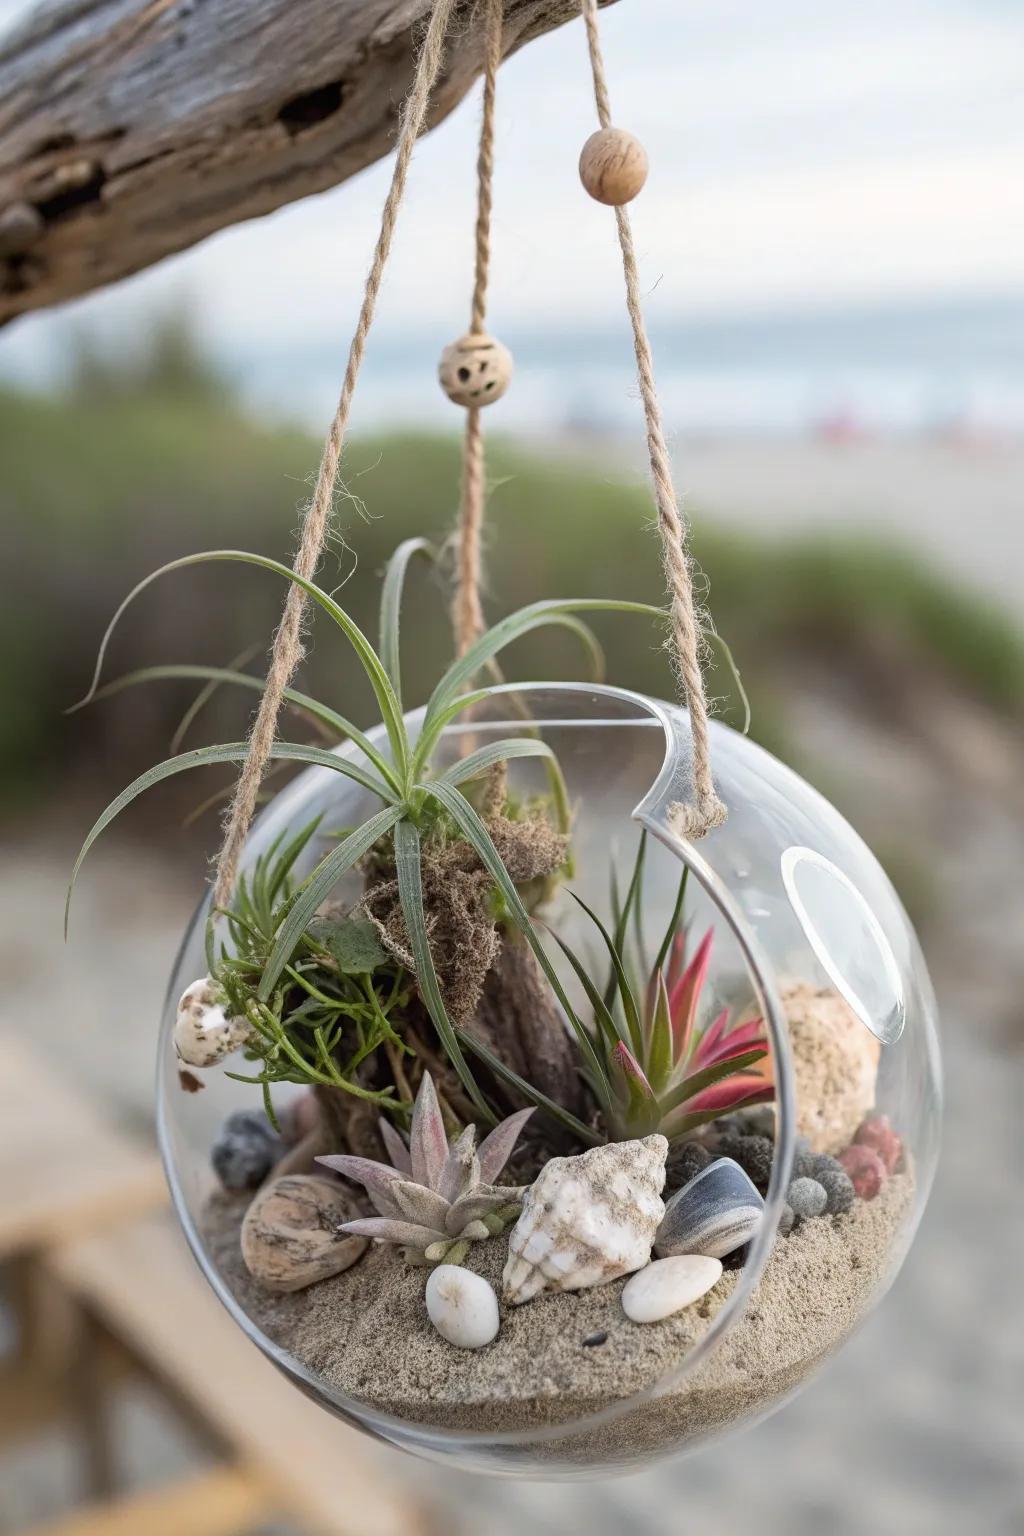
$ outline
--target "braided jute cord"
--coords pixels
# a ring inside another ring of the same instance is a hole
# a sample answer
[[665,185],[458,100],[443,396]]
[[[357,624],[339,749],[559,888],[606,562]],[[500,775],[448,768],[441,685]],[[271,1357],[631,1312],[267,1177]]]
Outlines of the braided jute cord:
[[[442,66],[446,34],[457,0],[435,0],[417,62],[412,87],[402,109],[395,163],[336,411],[326,439],[314,492],[303,522],[293,570],[306,581],[312,579],[325,549],[331,529],[335,487],[352,403],[405,189],[414,148],[425,122],[431,95]],[[303,656],[302,630],[307,598],[299,586],[291,584],[275,636],[266,682],[228,815],[214,883],[214,902],[222,907],[228,903],[274,739],[283,696]]]
[[[669,811],[674,830],[691,840],[702,836],[723,822],[728,812],[716,793],[711,769],[708,712],[701,665],[701,637],[696,615],[690,562],[685,549],[686,531],[674,486],[653,368],[653,360],[642,309],[640,282],[629,214],[624,205],[615,208],[625,282],[627,308],[632,325],[639,382],[645,415],[648,450],[657,511],[663,566],[671,599],[672,649],[689,712],[693,753],[693,804],[675,803]],[[581,0],[587,35],[598,119],[603,130],[612,126],[610,100],[598,29],[597,0]]]
[[[457,655],[462,656],[485,629],[480,593],[482,556],[481,538],[486,490],[483,432],[480,407],[467,408],[464,438],[461,497],[457,554],[457,582],[452,614]],[[486,9],[484,86],[477,166],[477,213],[475,231],[475,274],[471,308],[470,333],[479,334],[485,330],[491,247],[496,90],[497,74],[502,58],[504,0],[481,0]]]

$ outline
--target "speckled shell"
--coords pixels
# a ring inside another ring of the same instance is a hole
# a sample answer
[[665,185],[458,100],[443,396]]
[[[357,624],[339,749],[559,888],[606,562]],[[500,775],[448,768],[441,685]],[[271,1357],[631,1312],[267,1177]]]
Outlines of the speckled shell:
[[524,1303],[544,1289],[577,1290],[604,1284],[638,1269],[648,1262],[657,1229],[665,1213],[662,1199],[668,1143],[662,1135],[653,1135],[640,1140],[608,1144],[576,1157],[551,1159],[526,1194],[522,1213],[509,1239],[509,1255],[503,1275],[503,1299],[512,1304]]
[[174,1042],[178,1058],[190,1067],[205,1068],[212,1066],[243,1045],[250,1034],[250,1027],[246,1019],[230,1016],[226,1011],[224,994],[207,976],[194,982],[184,992],[179,1002],[174,1031]]

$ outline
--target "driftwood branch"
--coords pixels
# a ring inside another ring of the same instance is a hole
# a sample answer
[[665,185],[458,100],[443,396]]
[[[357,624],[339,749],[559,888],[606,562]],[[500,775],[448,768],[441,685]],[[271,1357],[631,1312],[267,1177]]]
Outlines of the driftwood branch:
[[[431,0],[44,0],[25,22],[0,43],[0,322],[116,281],[231,225],[342,182],[390,150],[398,111],[411,79],[415,38]],[[472,0],[465,0],[458,15],[430,124],[446,116],[469,89],[482,67],[482,38]],[[505,54],[578,14],[578,0],[506,0]]]

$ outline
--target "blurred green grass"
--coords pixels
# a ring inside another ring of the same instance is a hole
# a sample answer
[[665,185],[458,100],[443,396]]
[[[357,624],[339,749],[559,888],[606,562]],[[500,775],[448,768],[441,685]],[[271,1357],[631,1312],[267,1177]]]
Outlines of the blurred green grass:
[[[288,559],[320,445],[298,430],[257,424],[242,413],[223,386],[184,357],[142,368],[127,380],[86,358],[62,397],[0,391],[0,504],[8,592],[0,610],[0,773],[8,815],[35,805],[46,795],[91,793],[91,778],[113,790],[159,755],[193,692],[187,685],[163,684],[123,694],[67,720],[62,713],[85,689],[102,628],[130,586],[162,561],[203,548],[242,547]],[[753,699],[755,736],[774,748],[785,747],[789,663],[803,654],[867,691],[921,668],[1016,717],[1024,704],[1024,644],[1009,618],[955,588],[907,554],[851,539],[750,537],[719,529],[697,510],[693,548],[698,565],[709,576],[714,623],[731,645]],[[570,456],[539,456],[497,441],[489,450],[488,609],[492,617],[540,596],[610,595],[658,601],[663,591],[649,495],[641,478],[618,477]],[[442,542],[453,526],[458,498],[458,438],[397,435],[356,440],[346,454],[338,540],[320,575],[324,586],[345,582],[342,599],[364,627],[375,623],[378,568],[399,539],[423,532]],[[221,565],[173,575],[151,589],[128,617],[111,650],[107,676],[163,660],[226,662],[250,643],[269,640],[283,593],[271,575]],[[436,573],[413,581],[405,619],[407,698],[421,697],[449,649],[445,585]],[[610,681],[664,695],[673,689],[669,665],[652,632],[638,620],[615,616],[597,626],[608,653]],[[372,718],[372,703],[340,640],[320,625],[312,636],[305,684],[361,721]],[[546,634],[525,640],[509,658],[515,677],[576,676],[582,661],[570,639]],[[250,702],[218,698],[203,725],[203,738],[242,730]]]

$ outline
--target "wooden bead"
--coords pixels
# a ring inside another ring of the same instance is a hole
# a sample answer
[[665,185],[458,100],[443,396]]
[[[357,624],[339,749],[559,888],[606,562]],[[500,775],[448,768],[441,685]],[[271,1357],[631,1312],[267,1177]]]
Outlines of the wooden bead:
[[442,354],[439,366],[439,377],[442,387],[450,400],[465,407],[483,407],[501,398],[510,384],[514,367],[512,355],[502,343],[490,335],[470,333],[449,344]]
[[580,158],[580,176],[586,190],[595,200],[610,206],[621,206],[633,200],[643,188],[647,178],[649,167],[647,154],[641,142],[626,130],[608,128],[596,131],[585,143]]

